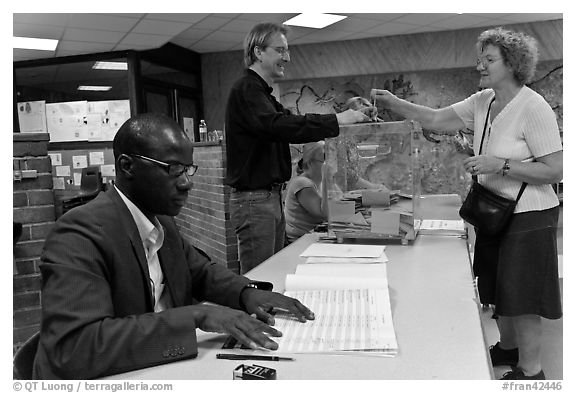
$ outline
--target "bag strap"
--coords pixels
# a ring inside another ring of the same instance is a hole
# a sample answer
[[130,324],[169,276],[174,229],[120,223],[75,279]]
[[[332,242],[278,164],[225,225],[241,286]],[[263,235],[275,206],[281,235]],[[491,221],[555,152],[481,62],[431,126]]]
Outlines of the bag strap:
[[[479,154],[480,156],[481,152],[485,135],[488,120],[490,115],[491,107],[494,101],[495,101],[495,97],[493,97],[489,104],[489,105],[486,117],[481,140],[479,148]],[[528,183],[524,182],[523,182],[516,199],[516,203],[518,203],[519,199],[520,199]],[[478,182],[477,177],[477,175],[472,175],[472,178],[474,182]]]
[[478,156],[479,154],[480,156],[483,145],[483,143],[486,131],[487,123],[489,119],[491,108],[492,105],[495,100],[495,97],[493,97],[489,105],[487,113],[483,130],[483,134],[481,140],[480,146],[479,147],[479,151]]
[[[482,148],[486,130],[487,124],[489,118],[491,107],[494,101],[495,101],[495,97],[493,97],[489,104],[489,105],[487,113],[483,130],[483,132],[479,148],[479,151],[478,155],[482,154],[481,153]],[[472,175],[472,178],[473,182],[478,182],[477,177],[477,175]]]
[[518,203],[519,200],[525,189],[527,185],[527,183],[525,182],[523,182],[516,199],[516,203]]

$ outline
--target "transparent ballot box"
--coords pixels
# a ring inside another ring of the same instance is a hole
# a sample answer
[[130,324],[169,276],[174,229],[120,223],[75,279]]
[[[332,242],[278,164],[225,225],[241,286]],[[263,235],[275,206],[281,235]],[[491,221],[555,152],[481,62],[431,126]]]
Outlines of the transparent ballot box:
[[325,146],[326,165],[330,166],[330,174],[324,181],[324,186],[328,187],[328,232],[340,242],[348,240],[368,239],[372,241],[408,243],[416,238],[417,226],[420,221],[419,210],[421,175],[419,163],[419,144],[414,141],[421,138],[422,132],[420,125],[412,121],[364,123],[340,127],[340,135],[335,138],[327,139]]

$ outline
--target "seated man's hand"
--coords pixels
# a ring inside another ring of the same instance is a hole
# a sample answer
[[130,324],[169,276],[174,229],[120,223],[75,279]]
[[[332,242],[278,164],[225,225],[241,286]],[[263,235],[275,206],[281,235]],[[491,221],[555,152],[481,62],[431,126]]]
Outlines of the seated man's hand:
[[267,336],[279,337],[283,334],[271,326],[251,316],[243,311],[237,310],[222,306],[204,305],[194,306],[197,323],[197,327],[204,331],[209,332],[222,333],[231,335],[242,344],[254,349],[261,347],[272,350],[278,349],[278,344]]
[[301,322],[314,319],[314,313],[296,299],[286,296],[276,292],[267,291],[251,288],[247,288],[242,293],[241,298],[246,310],[249,314],[255,314],[257,318],[271,325],[275,324],[274,317],[269,313],[274,309],[281,310],[290,314],[296,318]]

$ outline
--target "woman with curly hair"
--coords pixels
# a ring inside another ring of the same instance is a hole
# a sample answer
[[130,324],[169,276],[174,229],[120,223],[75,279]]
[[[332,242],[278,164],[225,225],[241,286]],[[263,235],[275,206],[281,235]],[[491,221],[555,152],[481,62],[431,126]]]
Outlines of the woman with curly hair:
[[555,320],[562,316],[561,298],[558,274],[557,241],[556,237],[559,212],[559,200],[551,185],[560,181],[563,175],[563,158],[562,145],[555,114],[544,98],[526,86],[534,74],[538,56],[536,41],[528,35],[499,28],[482,32],[477,41],[477,69],[480,74],[480,91],[462,101],[441,109],[434,109],[414,104],[398,98],[386,90],[373,89],[371,95],[377,102],[406,117],[418,121],[426,128],[454,133],[463,128],[474,130],[474,156],[464,160],[465,170],[478,178],[479,183],[494,192],[509,199],[515,199],[523,182],[528,184],[517,205],[511,221],[503,233],[493,237],[477,229],[473,267],[477,279],[481,303],[494,305],[501,339],[489,349],[493,366],[508,365],[513,369],[505,374],[502,379],[545,379],[541,364],[542,317]]

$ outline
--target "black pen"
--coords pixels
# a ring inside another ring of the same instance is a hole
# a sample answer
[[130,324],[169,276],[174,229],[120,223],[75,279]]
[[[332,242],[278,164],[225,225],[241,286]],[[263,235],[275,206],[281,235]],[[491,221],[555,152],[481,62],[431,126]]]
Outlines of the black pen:
[[275,356],[257,355],[253,355],[231,354],[217,354],[216,357],[217,359],[236,360],[252,360],[275,361],[293,361],[293,358]]

